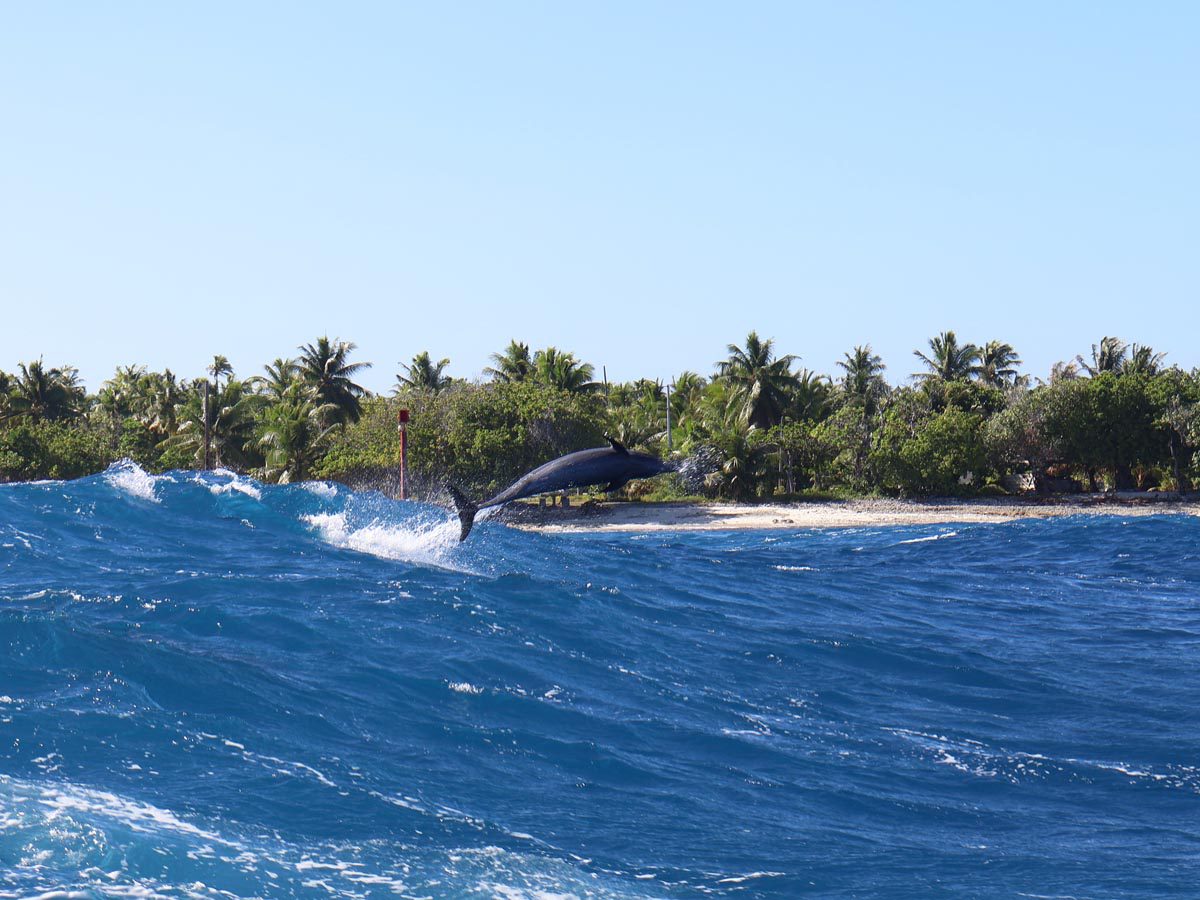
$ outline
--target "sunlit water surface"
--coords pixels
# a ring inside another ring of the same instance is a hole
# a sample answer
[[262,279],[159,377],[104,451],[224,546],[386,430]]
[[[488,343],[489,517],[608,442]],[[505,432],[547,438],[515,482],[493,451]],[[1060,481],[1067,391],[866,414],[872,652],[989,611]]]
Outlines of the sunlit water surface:
[[1112,518],[846,530],[541,536],[483,521],[463,546],[448,512],[323,484],[267,487],[228,474],[149,476],[128,464],[88,480],[0,486],[0,897],[498,897],[507,900],[658,897],[1197,897],[1200,870],[1200,522],[1189,517]]

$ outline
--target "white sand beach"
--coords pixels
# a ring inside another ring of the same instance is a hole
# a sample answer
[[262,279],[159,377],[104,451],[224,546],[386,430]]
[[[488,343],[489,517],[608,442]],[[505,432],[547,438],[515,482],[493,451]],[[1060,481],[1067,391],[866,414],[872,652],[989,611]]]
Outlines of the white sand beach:
[[980,523],[1084,515],[1141,516],[1171,514],[1200,515],[1200,502],[1162,495],[1148,495],[1134,499],[1089,495],[1068,500],[1028,500],[1008,499],[919,501],[884,499],[807,502],[788,504],[650,503],[629,502],[597,503],[568,508],[540,508],[528,505],[506,511],[505,520],[514,527],[551,532],[767,529],[778,528],[833,528],[931,524],[955,522]]

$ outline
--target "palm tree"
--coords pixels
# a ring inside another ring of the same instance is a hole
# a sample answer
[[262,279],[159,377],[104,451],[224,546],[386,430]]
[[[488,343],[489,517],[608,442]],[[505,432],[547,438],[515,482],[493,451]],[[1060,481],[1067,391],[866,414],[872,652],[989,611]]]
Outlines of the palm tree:
[[803,421],[818,421],[827,417],[831,400],[831,384],[826,376],[817,374],[803,368],[796,376],[796,381],[788,399],[787,414],[795,419]]
[[846,395],[862,405],[864,416],[873,415],[877,408],[879,400],[887,393],[888,387],[882,375],[886,368],[881,357],[874,353],[870,345],[855,346],[852,352],[844,353],[844,359],[836,363],[845,373],[841,382],[841,386]]
[[534,380],[546,386],[573,393],[588,393],[596,391],[601,386],[593,381],[594,369],[591,364],[578,361],[572,353],[561,351],[551,346],[536,352],[533,359],[534,373]]
[[1018,382],[1019,375],[1016,366],[1020,365],[1022,361],[1013,347],[1009,344],[994,340],[979,348],[979,358],[974,372],[982,383],[1001,388],[1014,385]]
[[289,396],[266,409],[256,443],[265,456],[265,474],[268,480],[287,482],[304,480],[324,449],[326,440],[338,426],[331,423],[336,410],[316,405],[306,398]]
[[682,427],[685,421],[695,410],[706,384],[706,380],[695,372],[684,371],[674,379],[671,398],[672,413],[673,421]]
[[361,415],[361,400],[368,392],[352,380],[354,375],[372,365],[368,362],[349,363],[349,356],[357,348],[354,343],[337,340],[330,341],[327,336],[322,336],[313,344],[304,345],[298,348],[301,352],[297,364],[300,377],[313,393],[316,405],[322,408],[332,405],[331,421],[339,423],[357,422]]
[[167,369],[161,373],[153,372],[143,376],[142,384],[145,397],[144,422],[151,431],[161,436],[169,435],[174,432],[177,426],[177,410],[184,397],[184,392],[171,370]]
[[798,358],[790,354],[775,358],[773,351],[773,340],[760,340],[756,332],[751,331],[746,339],[744,348],[733,344],[726,346],[730,357],[717,363],[717,378],[732,388],[730,400],[737,407],[738,417],[742,423],[753,427],[768,428],[780,422],[789,396],[796,388],[797,379],[790,366]]
[[226,356],[217,354],[213,358],[213,362],[205,369],[209,374],[213,376],[214,382],[219,383],[221,376],[225,376],[227,380],[233,377],[234,369]]
[[[266,399],[246,389],[245,383],[231,379],[211,391],[207,408],[207,419],[213,463],[216,467],[229,466],[243,469],[248,461],[247,451],[253,447],[256,413]],[[198,467],[204,465],[205,406],[202,399],[202,386],[206,383],[202,380],[191,384],[186,398],[178,409],[179,428],[164,443],[164,447],[175,448],[191,453]]]
[[1162,363],[1167,353],[1155,353],[1151,347],[1139,345],[1134,343],[1131,348],[1128,356],[1121,368],[1122,374],[1138,374],[1150,376],[1158,375]]
[[935,379],[946,381],[962,380],[968,378],[973,372],[980,353],[979,348],[970,343],[959,345],[954,331],[946,331],[928,341],[931,353],[927,355],[920,351],[914,351],[914,355],[928,367],[929,372],[915,373],[912,377],[925,381]]
[[62,420],[74,418],[81,414],[85,399],[85,392],[79,382],[77,370],[71,367],[59,367],[46,369],[42,359],[27,364],[19,363],[20,374],[14,379],[9,400],[8,415],[13,418],[21,418],[32,422]]
[[[1075,362],[1070,362],[1060,361],[1053,364],[1050,372],[1049,383],[1053,384],[1063,381],[1069,381],[1079,378],[1079,365]],[[1039,383],[1046,384],[1040,378],[1038,378]]]
[[496,382],[523,382],[531,379],[534,374],[534,367],[529,345],[513,339],[502,353],[494,353],[490,357],[495,366],[485,368],[483,372]]
[[247,385],[275,402],[281,402],[297,393],[303,385],[297,362],[291,358],[276,358],[273,362],[264,366],[265,375],[255,376],[247,379]]
[[130,365],[118,367],[113,376],[102,384],[97,396],[98,407],[107,417],[115,435],[124,420],[134,416],[140,416],[146,400],[146,391],[143,383],[147,373],[143,366]]
[[606,395],[607,406],[614,407],[629,405],[633,404],[636,400],[636,391],[634,390],[633,383],[622,383],[618,382],[610,385]]
[[1117,337],[1104,336],[1099,345],[1093,344],[1090,364],[1080,355],[1075,358],[1079,367],[1093,377],[1105,372],[1119,373],[1125,363],[1127,352],[1127,345]]
[[608,417],[607,434],[627,448],[643,447],[653,440],[663,436],[662,417],[640,405],[625,405],[611,408]]
[[436,393],[449,386],[453,379],[441,373],[450,362],[449,358],[443,358],[436,363],[432,362],[428,351],[422,351],[414,356],[410,365],[401,364],[408,372],[407,377],[397,374],[397,391],[407,389]]
[[870,344],[855,346],[852,352],[846,353],[838,365],[845,372],[840,386],[848,400],[859,408],[860,414],[856,427],[857,439],[854,449],[854,477],[861,480],[870,450],[873,431],[873,424],[882,402],[889,392],[889,388],[882,374],[886,369],[881,357],[874,353]]
[[665,390],[662,380],[642,378],[632,383],[631,388],[637,402],[657,409],[665,399]]

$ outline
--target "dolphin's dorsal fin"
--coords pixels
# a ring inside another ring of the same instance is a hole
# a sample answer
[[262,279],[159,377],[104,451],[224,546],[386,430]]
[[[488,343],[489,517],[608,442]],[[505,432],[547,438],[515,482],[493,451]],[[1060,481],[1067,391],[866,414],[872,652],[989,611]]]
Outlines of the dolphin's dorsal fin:
[[628,451],[622,444],[612,437],[606,435],[606,438],[611,445],[613,450],[619,454],[624,455],[628,455]]

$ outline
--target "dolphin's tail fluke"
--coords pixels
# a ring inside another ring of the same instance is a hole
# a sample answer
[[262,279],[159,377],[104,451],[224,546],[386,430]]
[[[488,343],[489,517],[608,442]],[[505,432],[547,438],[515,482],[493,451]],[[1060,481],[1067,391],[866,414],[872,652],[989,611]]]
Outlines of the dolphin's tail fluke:
[[461,523],[460,542],[465,541],[473,526],[475,517],[478,511],[477,505],[471,501],[452,483],[446,482],[446,487],[452,498]]

